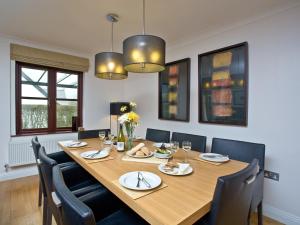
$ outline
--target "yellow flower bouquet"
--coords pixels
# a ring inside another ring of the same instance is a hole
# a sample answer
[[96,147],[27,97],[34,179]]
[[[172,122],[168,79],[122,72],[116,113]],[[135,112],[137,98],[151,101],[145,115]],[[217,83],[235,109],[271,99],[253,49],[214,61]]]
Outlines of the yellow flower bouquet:
[[[128,137],[127,144],[127,148],[130,149],[133,147],[133,142],[132,144],[133,139],[133,135],[135,127],[137,127],[139,124],[140,116],[135,112],[136,108],[136,103],[132,102],[130,102],[130,112],[126,113],[125,113],[119,117],[119,122],[125,126],[126,132]],[[127,106],[123,106],[120,110],[121,112],[125,112],[127,110]]]

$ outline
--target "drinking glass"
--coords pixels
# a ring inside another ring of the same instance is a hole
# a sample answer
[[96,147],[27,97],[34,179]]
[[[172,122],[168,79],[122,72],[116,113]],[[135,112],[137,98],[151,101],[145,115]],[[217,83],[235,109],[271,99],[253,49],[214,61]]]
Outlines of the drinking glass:
[[111,142],[113,142],[114,136],[115,138],[114,134],[110,133],[109,132],[108,137]]
[[179,147],[179,142],[177,141],[171,141],[171,149],[173,153],[177,152],[177,151]]
[[100,141],[104,141],[106,135],[105,131],[100,131],[99,134]]
[[185,157],[184,162],[187,163],[188,163],[188,154],[191,149],[191,142],[189,141],[183,141],[182,143],[182,147],[185,153]]

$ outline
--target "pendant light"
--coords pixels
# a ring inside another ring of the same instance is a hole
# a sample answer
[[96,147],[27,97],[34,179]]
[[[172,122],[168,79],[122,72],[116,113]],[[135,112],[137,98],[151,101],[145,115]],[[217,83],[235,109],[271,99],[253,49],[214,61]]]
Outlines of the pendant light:
[[124,70],[123,63],[123,56],[121,53],[113,52],[113,27],[114,23],[118,22],[119,17],[115,14],[108,14],[106,17],[109,22],[111,22],[112,27],[111,28],[111,52],[102,52],[95,55],[95,76],[102,79],[117,80],[125,79],[129,76],[126,70]]
[[143,31],[142,35],[137,35],[129,37],[123,41],[124,68],[129,72],[140,73],[151,73],[163,71],[165,68],[165,41],[161,38],[156,36],[150,35],[145,35],[145,0],[143,0]]

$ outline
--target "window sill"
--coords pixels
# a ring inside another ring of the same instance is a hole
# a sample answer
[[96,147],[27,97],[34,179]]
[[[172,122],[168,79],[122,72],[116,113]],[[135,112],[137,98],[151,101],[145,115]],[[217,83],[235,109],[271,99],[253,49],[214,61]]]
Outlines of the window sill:
[[11,135],[11,137],[17,137],[32,136],[50,135],[51,133],[51,135],[54,134],[65,134],[78,133],[75,131],[58,131],[56,132],[46,132],[38,133],[40,132],[25,133],[21,134]]

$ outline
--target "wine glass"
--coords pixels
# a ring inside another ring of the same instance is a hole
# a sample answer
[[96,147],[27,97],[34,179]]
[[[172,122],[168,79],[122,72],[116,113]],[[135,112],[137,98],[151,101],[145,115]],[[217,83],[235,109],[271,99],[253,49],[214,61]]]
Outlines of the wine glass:
[[110,140],[111,145],[113,145],[113,142],[115,135],[111,133],[109,133],[108,136],[109,142]]
[[171,149],[173,153],[177,152],[177,151],[179,147],[179,142],[177,141],[171,141],[170,145],[171,143]]
[[182,143],[182,147],[185,153],[185,156],[184,163],[188,163],[188,154],[191,149],[191,142],[189,141],[183,141]]
[[99,134],[100,141],[104,141],[106,135],[105,131],[100,131]]

